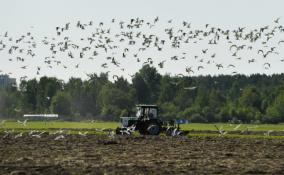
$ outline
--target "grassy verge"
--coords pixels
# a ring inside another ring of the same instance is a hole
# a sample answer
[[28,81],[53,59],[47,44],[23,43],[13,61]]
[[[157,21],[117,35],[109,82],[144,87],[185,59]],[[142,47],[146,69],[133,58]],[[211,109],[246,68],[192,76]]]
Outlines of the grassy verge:
[[79,128],[83,129],[102,128],[112,128],[114,129],[118,127],[119,125],[119,123],[115,122],[87,122],[89,121],[78,122],[58,121],[49,121],[45,122],[41,121],[33,121],[29,122],[29,120],[26,125],[19,124],[17,121],[8,121],[4,123],[2,127],[4,129],[48,129],[46,128],[55,129],[65,128],[72,129]]
[[[24,126],[20,124],[16,121],[7,121],[2,125],[0,125],[0,128],[13,129],[23,128],[32,129],[58,128],[90,128],[88,129],[97,128],[113,128],[113,129],[121,125],[117,122],[103,122],[97,121],[99,122],[83,121],[79,122],[59,121],[46,121],[48,122],[40,121],[28,121],[26,126]],[[284,131],[284,124],[241,124],[238,128],[239,124],[217,123],[215,124],[199,123],[189,123],[191,124],[186,124],[180,125],[182,130],[198,130],[203,131],[205,130],[216,131],[216,127],[213,125],[215,125],[219,128],[221,128],[226,131],[231,131],[236,130],[243,131],[241,130],[258,131],[266,131],[270,130],[279,131]]]
[[[98,121],[94,122],[88,121],[75,122],[65,121],[28,121],[25,126],[20,124],[16,121],[9,121],[1,122],[0,120],[0,131],[11,130],[18,132],[22,132],[30,130],[39,130],[43,131],[52,132],[59,129],[68,129],[70,133],[75,134],[79,132],[79,131],[84,132],[89,129],[88,134],[99,134],[102,132],[97,132],[91,129],[100,128],[109,128],[114,129],[121,125],[117,122],[104,122]],[[195,136],[204,137],[220,137],[220,134],[210,133],[206,133],[208,131],[217,131],[215,125],[220,129],[225,131],[229,131],[229,134],[221,136],[227,138],[250,138],[257,139],[255,138],[274,139],[284,139],[284,136],[267,136],[259,134],[255,136],[255,133],[249,134],[250,135],[242,134],[230,133],[232,131],[265,131],[270,131],[268,130],[277,131],[284,131],[284,124],[257,124],[259,125],[253,124],[237,124],[219,123],[215,124],[193,123],[181,125],[181,130],[188,130],[201,131],[205,132],[205,133],[190,133],[189,137]]]

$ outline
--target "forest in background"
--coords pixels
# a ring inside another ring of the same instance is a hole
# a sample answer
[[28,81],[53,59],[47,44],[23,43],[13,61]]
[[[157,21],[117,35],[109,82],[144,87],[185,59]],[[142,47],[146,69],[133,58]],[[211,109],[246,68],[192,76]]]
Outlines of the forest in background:
[[284,122],[284,74],[272,75],[256,74],[248,76],[242,75],[195,76],[197,77],[185,76],[177,76],[163,75],[159,74],[156,68],[146,65],[133,76],[131,84],[122,77],[114,76],[115,82],[110,81],[107,73],[95,74],[89,75],[88,80],[82,80],[79,78],[70,78],[68,83],[54,77],[42,77],[38,80],[34,79],[21,81],[18,87],[9,87],[0,89],[0,118],[11,119],[21,118],[23,114],[46,113],[57,113],[62,120],[83,120],[87,119],[100,120],[112,120],[117,121],[122,116],[135,115],[135,104],[157,104],[160,108],[160,116],[167,119],[187,119],[191,122],[232,122],[255,123],[277,123]]

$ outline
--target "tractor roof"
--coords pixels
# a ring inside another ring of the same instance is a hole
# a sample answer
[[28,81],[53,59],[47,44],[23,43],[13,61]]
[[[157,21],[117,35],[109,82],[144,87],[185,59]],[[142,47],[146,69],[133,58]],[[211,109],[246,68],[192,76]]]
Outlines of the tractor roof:
[[140,107],[147,107],[158,108],[158,106],[156,105],[143,104],[139,104],[135,106]]

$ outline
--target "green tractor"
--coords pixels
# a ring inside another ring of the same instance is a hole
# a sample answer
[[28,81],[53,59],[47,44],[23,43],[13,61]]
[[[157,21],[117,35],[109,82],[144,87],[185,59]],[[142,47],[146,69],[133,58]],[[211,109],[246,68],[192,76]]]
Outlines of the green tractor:
[[157,105],[153,105],[139,104],[140,105],[136,105],[137,109],[135,117],[121,117],[121,127],[116,128],[116,133],[119,134],[131,134],[131,132],[136,131],[143,135],[159,135],[160,133],[164,133],[167,135],[184,135],[188,133],[189,132],[182,131],[180,130],[179,123],[176,123],[175,120],[164,121],[159,117],[158,112],[158,107]]

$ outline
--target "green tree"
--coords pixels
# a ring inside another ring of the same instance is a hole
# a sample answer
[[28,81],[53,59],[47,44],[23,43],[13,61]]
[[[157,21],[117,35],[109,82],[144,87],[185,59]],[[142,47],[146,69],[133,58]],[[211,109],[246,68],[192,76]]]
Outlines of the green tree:
[[22,93],[24,97],[22,99],[23,108],[28,108],[26,109],[31,111],[29,112],[35,112],[37,109],[37,101],[38,87],[38,83],[36,79],[33,79],[26,82],[21,83],[21,85]]
[[172,101],[172,100],[175,96],[177,87],[170,81],[173,81],[171,77],[168,75],[164,75],[166,76],[163,76],[161,80],[160,91],[159,97],[158,101],[161,103],[168,102]]
[[43,113],[48,113],[50,108],[52,96],[53,97],[59,89],[60,91],[62,87],[61,81],[60,83],[56,78],[43,76],[45,77],[41,77],[39,82],[38,84],[37,99],[37,111]]
[[135,98],[137,98],[137,102],[140,103],[150,103],[150,93],[148,87],[146,83],[140,74],[136,73],[134,78],[132,80],[133,86],[136,92],[137,97]]
[[[152,67],[148,65],[146,65],[142,67],[143,68],[139,70],[139,73],[140,75],[147,87],[148,93],[148,97],[149,103],[155,103],[157,100],[159,96],[160,83],[161,77],[161,76],[157,71],[155,67]],[[136,85],[135,87],[137,87]]]
[[284,91],[281,91],[277,97],[276,98],[273,104],[267,108],[266,116],[264,120],[267,122],[271,123],[275,123],[284,122]]
[[259,93],[256,87],[252,86],[249,86],[244,89],[242,94],[239,100],[240,105],[243,107],[251,107],[259,110],[260,108],[261,110],[261,98]]
[[112,85],[108,85],[110,84],[104,86],[99,96],[101,102],[102,110],[103,108],[102,113],[104,115],[113,115],[117,120],[119,116],[124,115],[125,115],[125,110],[130,112],[134,104],[128,93],[116,88]]
[[51,109],[53,113],[56,113],[64,117],[69,116],[71,113],[71,106],[70,95],[68,93],[64,92],[58,92],[53,98],[51,104]]

